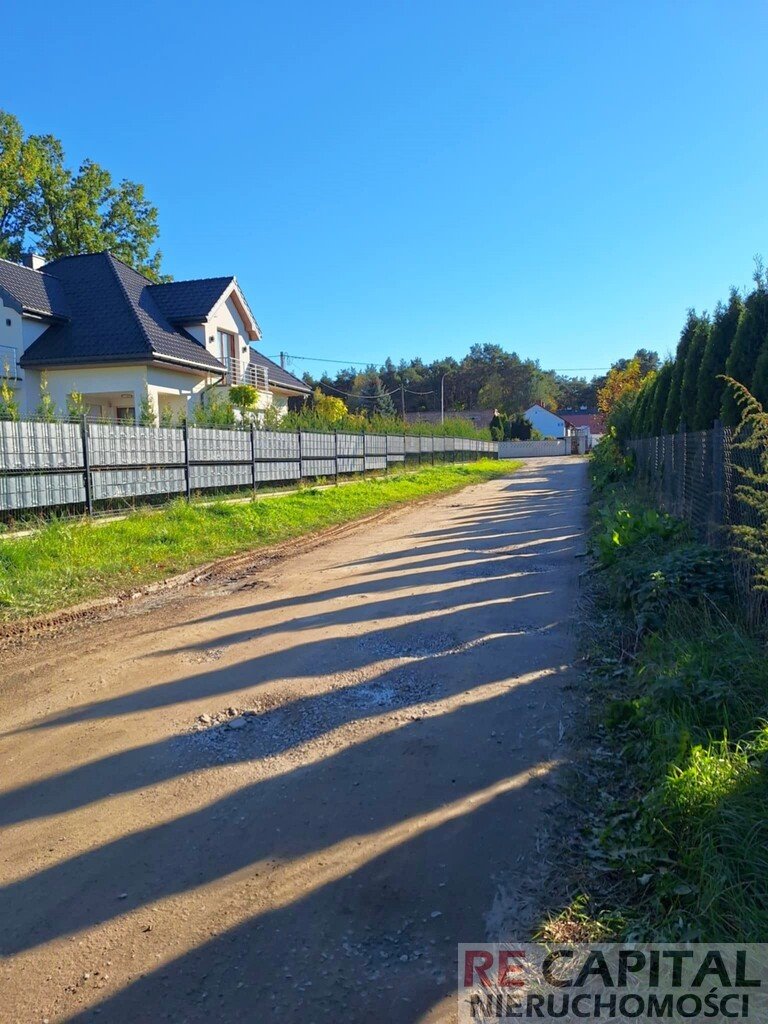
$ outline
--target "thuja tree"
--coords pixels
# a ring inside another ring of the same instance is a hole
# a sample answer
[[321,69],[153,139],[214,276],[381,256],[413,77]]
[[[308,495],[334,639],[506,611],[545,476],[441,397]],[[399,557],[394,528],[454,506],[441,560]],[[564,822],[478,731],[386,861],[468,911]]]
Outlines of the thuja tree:
[[[726,374],[749,390],[752,386],[753,379],[759,357],[768,337],[768,287],[763,269],[759,266],[755,276],[756,287],[746,300],[740,317],[726,365]],[[740,422],[741,411],[733,388],[726,388],[723,397],[721,417],[726,425],[735,426]]]
[[677,346],[676,355],[672,368],[666,407],[663,416],[663,428],[665,433],[676,433],[681,421],[682,407],[682,395],[683,379],[688,353],[693,337],[699,326],[700,319],[693,309],[690,309]]
[[732,398],[740,416],[733,440],[737,455],[733,464],[739,481],[735,489],[735,495],[749,511],[751,522],[732,527],[734,547],[750,567],[753,587],[764,595],[768,594],[768,415],[761,404],[746,387],[732,378],[726,376],[727,392]]
[[688,348],[682,377],[680,403],[680,422],[690,429],[695,430],[703,429],[698,417],[698,383],[701,366],[711,328],[710,321],[703,315],[698,320],[693,330]]
[[640,437],[647,436],[650,431],[650,409],[656,392],[658,375],[654,373],[648,375],[637,397],[632,413],[631,432],[634,437]]
[[727,304],[719,304],[715,313],[702,359],[698,377],[698,394],[695,421],[699,429],[709,429],[720,416],[725,388],[724,373],[744,304],[737,290],[733,287]]
[[764,342],[757,360],[752,380],[751,391],[754,397],[764,406],[768,406],[768,337]]
[[671,386],[674,363],[668,361],[662,367],[658,375],[652,403],[649,407],[648,424],[647,431],[650,436],[658,436],[664,432],[664,418]]

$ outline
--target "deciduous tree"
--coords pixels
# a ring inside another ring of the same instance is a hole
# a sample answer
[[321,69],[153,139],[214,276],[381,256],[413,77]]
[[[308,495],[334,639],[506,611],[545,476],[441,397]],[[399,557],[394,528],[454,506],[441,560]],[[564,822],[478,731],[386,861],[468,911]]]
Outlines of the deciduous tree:
[[13,115],[0,110],[0,256],[18,260],[25,248],[32,248],[48,260],[70,255],[107,250],[153,280],[161,280],[161,254],[153,249],[158,235],[157,210],[146,198],[143,185],[127,180],[114,182],[111,172],[87,158],[76,172],[67,167],[62,143],[52,136],[25,136],[21,125]]
[[618,401],[628,394],[635,394],[639,391],[644,379],[639,358],[633,358],[620,368],[615,366],[609,371],[605,383],[599,390],[597,395],[599,411],[609,415]]

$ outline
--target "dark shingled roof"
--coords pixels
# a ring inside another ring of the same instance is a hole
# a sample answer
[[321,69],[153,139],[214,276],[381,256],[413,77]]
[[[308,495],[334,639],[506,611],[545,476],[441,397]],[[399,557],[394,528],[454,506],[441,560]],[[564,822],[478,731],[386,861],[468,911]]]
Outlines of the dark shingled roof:
[[68,317],[69,309],[64,291],[60,281],[56,277],[44,272],[34,270],[0,258],[0,287],[14,297],[26,311],[52,317]]
[[311,393],[311,389],[302,381],[259,352],[251,345],[252,356],[251,361],[266,367],[269,382],[279,387],[307,394]]
[[213,371],[223,371],[223,365],[189,334],[171,325],[154,300],[149,280],[108,253],[95,253],[63,258],[49,263],[43,276],[57,280],[66,299],[71,319],[51,326],[25,351],[20,364],[26,367],[163,359]]
[[234,276],[222,277],[165,283],[149,286],[149,290],[156,304],[169,322],[184,323],[196,323],[205,320],[225,291],[234,281]]

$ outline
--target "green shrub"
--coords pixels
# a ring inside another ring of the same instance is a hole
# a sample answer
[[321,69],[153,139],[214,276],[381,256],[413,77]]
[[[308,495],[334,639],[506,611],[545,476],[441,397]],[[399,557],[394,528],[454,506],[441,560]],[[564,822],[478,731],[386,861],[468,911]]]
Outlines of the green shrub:
[[17,421],[20,417],[20,410],[16,393],[8,378],[9,373],[9,369],[6,365],[5,370],[5,378],[0,377],[0,419]]
[[682,536],[686,531],[685,525],[664,512],[642,507],[631,508],[621,506],[601,511],[598,515],[598,525],[592,539],[592,548],[602,566],[609,566],[640,549],[647,552],[659,550],[668,539]]
[[258,392],[255,386],[244,383],[232,385],[229,390],[229,399],[231,403],[241,414],[244,421],[246,419],[246,415],[256,407],[258,402]]
[[590,455],[590,478],[594,489],[599,492],[605,489],[611,484],[628,479],[632,474],[634,467],[634,455],[625,453],[620,445],[615,428],[611,428],[610,432],[597,444]]
[[194,421],[197,426],[206,427],[229,427],[237,424],[233,405],[227,400],[209,391],[194,408]]

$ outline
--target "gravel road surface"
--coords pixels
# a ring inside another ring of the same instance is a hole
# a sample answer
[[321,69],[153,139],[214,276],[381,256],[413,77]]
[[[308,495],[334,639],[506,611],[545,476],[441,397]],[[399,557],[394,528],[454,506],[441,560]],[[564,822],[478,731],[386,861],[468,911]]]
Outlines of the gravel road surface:
[[86,625],[0,653],[0,901],[3,1023],[104,1021],[110,1024],[369,1021],[442,1024],[455,1018],[456,945],[491,938],[523,938],[540,901],[536,886],[546,855],[546,831],[557,827],[555,776],[567,756],[567,726],[575,683],[573,627],[587,488],[584,459],[532,459],[517,474],[382,516],[276,560],[256,554],[249,568],[173,595],[157,596],[105,622]]

